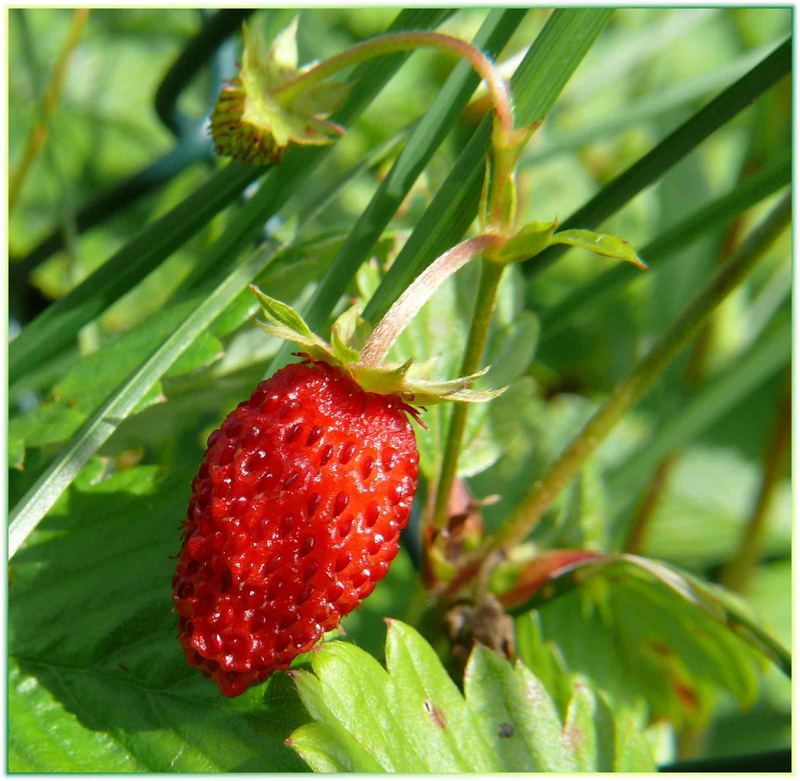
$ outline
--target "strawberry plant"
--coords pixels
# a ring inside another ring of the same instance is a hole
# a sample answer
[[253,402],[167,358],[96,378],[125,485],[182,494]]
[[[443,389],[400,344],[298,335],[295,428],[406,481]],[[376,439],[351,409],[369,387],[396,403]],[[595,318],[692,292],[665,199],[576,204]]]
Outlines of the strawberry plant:
[[10,16],[10,177],[10,304],[8,464],[9,772],[433,772],[725,770],[788,769],[790,718],[789,270],[791,13],[786,9],[514,9],[209,10],[14,10]]

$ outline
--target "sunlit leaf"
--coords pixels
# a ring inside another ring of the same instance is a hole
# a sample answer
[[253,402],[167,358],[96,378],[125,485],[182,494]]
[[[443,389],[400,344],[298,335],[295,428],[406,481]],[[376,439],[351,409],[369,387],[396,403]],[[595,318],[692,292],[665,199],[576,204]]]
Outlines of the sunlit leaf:
[[[335,769],[360,772],[448,772],[650,770],[654,767],[646,744],[625,718],[619,719],[583,686],[573,689],[566,723],[543,684],[519,662],[514,665],[487,648],[477,644],[466,667],[463,696],[427,642],[413,628],[392,619],[387,635],[386,669],[357,647],[337,641],[325,644],[311,659],[313,673],[296,671],[295,679],[301,699],[316,722],[294,731],[289,743],[318,773]],[[589,725],[576,719],[576,714],[588,710],[581,703],[591,697],[590,707],[603,708],[603,718]]]

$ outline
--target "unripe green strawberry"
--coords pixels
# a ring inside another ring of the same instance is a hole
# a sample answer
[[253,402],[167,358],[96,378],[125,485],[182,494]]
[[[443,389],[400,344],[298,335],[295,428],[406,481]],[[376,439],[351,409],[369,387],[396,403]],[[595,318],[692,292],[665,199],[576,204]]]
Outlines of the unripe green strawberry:
[[418,457],[414,433],[405,413],[414,411],[397,396],[366,392],[343,371],[321,360],[289,365],[258,386],[250,399],[240,404],[208,439],[208,449],[194,482],[173,589],[180,627],[180,641],[189,662],[212,677],[225,695],[236,696],[308,650],[371,593],[397,553],[399,532],[407,523],[417,481]]

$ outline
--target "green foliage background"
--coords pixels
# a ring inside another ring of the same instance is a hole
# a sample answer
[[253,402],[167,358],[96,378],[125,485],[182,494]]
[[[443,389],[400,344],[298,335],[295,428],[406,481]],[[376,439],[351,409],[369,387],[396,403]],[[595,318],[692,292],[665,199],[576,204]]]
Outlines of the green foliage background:
[[[10,354],[9,508],[20,502],[42,474],[66,475],[77,459],[68,449],[108,399],[133,407],[86,437],[110,433],[9,564],[9,771],[295,771],[313,769],[372,770],[379,752],[365,735],[361,749],[351,747],[311,679],[338,690],[353,683],[324,660],[340,654],[384,677],[350,647],[334,643],[301,672],[303,698],[282,674],[235,700],[226,700],[182,660],[171,607],[170,580],[191,480],[210,432],[285,353],[252,324],[255,303],[244,289],[248,280],[326,324],[354,297],[378,314],[403,288],[397,280],[461,237],[475,211],[466,185],[448,179],[482,116],[478,100],[462,111],[444,85],[454,65],[443,55],[422,51],[411,56],[377,96],[369,94],[343,139],[317,158],[301,153],[259,179],[267,184],[248,203],[232,196],[146,272],[135,265],[164,238],[124,256],[110,278],[133,274],[112,304],[91,284],[87,298],[97,310],[73,339],[61,313],[51,321],[70,337],[54,353],[41,346]],[[784,77],[640,192],[610,210],[601,229],[628,239],[653,266],[645,274],[572,249],[556,261],[515,267],[504,278],[487,356],[489,385],[510,384],[507,394],[473,413],[459,471],[476,497],[501,496],[483,511],[486,528],[494,531],[595,409],[775,201],[789,180],[791,86]],[[603,577],[516,619],[520,664],[514,671],[486,652],[474,656],[465,699],[442,677],[428,647],[403,624],[394,631],[422,661],[419,673],[475,734],[509,718],[529,743],[485,748],[486,769],[518,769],[519,756],[536,757],[535,737],[579,723],[599,731],[596,740],[573,745],[561,766],[562,744],[528,769],[625,769],[687,757],[719,757],[779,749],[790,744],[790,684],[774,666],[651,583]],[[756,271],[714,314],[702,348],[688,348],[621,424],[545,517],[530,543],[540,549],[575,547],[604,552],[620,550],[658,466],[672,459],[640,552],[713,582],[737,550],[762,480],[764,452],[779,414],[790,358],[790,237],[779,240]],[[521,220],[565,219],[595,196],[610,203],[609,183],[655,147],[657,159],[673,163],[660,142],[771,52],[791,31],[792,9],[626,9],[616,9],[607,25],[579,14],[552,33],[557,44],[534,83],[517,83],[522,114],[551,96],[555,103],[527,150],[520,173]],[[203,20],[197,10],[92,10],[49,125],[47,146],[31,170],[8,226],[12,270],[55,227],[67,230],[68,246],[27,271],[11,291],[11,337],[31,322],[39,300],[61,300],[154,221],[197,192],[213,176],[237,192],[257,174],[211,160],[193,162],[160,188],[84,234],[71,229],[82,204],[171,149],[176,140],[157,118],[152,100],[162,76]],[[14,169],[40,113],[39,101],[72,19],[70,10],[23,9],[9,12],[10,170]],[[790,645],[790,485],[785,466],[775,481],[762,557],[746,590],[744,608],[785,645]],[[455,374],[477,283],[477,269],[467,266],[424,310],[394,350],[404,357],[441,357],[441,376]],[[413,625],[424,595],[411,557],[404,549],[372,597],[343,623],[349,641],[383,662],[387,616]],[[488,34],[502,64],[527,48],[546,25],[549,9],[412,12],[413,21],[468,39]],[[393,24],[396,9],[301,10],[299,30],[300,61],[324,58]],[[144,375],[139,395],[117,390],[180,326],[184,351],[168,371]],[[418,431],[423,473],[430,481],[440,464],[448,409],[426,414],[427,432]],[[406,141],[408,194],[385,191],[366,224],[358,222]],[[594,23],[601,32],[559,95],[570,40]],[[213,79],[202,69],[178,104],[187,115],[202,115],[212,97]],[[532,715],[516,699],[528,675],[552,700],[546,715]],[[271,36],[290,21],[293,11],[257,11],[250,22]],[[457,214],[426,212],[440,188],[465,200]],[[646,736],[631,756],[604,752],[626,730]],[[433,103],[428,119],[442,142],[426,152],[426,133],[408,135]],[[656,639],[677,654],[667,669],[646,649]],[[455,750],[452,769],[466,770],[484,760]],[[502,717],[491,710],[502,689],[517,710]],[[390,667],[386,697],[411,685]],[[390,219],[377,242],[364,238],[383,215]],[[425,218],[435,224],[401,247]],[[283,744],[296,729],[299,751]],[[418,769],[443,769],[422,756]]]

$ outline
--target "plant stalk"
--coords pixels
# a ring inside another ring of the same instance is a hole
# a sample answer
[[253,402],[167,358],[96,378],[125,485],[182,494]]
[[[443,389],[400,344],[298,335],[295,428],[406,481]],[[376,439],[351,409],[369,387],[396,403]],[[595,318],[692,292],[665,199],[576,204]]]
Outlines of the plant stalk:
[[744,593],[762,553],[768,513],[791,445],[791,372],[787,370],[783,381],[778,410],[771,435],[764,453],[762,480],[750,517],[734,556],[721,570],[719,582],[729,590]]
[[503,130],[510,133],[513,129],[513,115],[508,88],[498,69],[484,54],[467,42],[445,34],[426,32],[399,32],[379,36],[359,44],[316,65],[276,89],[274,95],[284,104],[289,103],[308,90],[342,69],[382,55],[424,47],[430,47],[445,51],[467,60],[473,68],[487,83],[493,106]]
[[48,119],[58,105],[71,58],[78,44],[89,14],[89,9],[76,9],[73,13],[72,21],[65,40],[53,70],[49,85],[43,98],[39,118],[32,128],[20,161],[10,176],[8,195],[8,207],[9,215],[14,209],[24,182],[30,169],[45,145],[48,133]]
[[482,254],[488,249],[503,242],[505,238],[492,234],[484,234],[479,236],[463,241],[440,256],[423,271],[395,302],[378,324],[370,336],[361,354],[361,364],[374,366],[380,364],[398,337],[443,282],[467,263]]
[[721,269],[628,377],[614,391],[541,481],[537,481],[496,537],[491,547],[498,548],[513,545],[521,541],[536,524],[558,495],[605,439],[615,424],[639,399],[666,367],[677,355],[722,300],[743,280],[789,223],[791,216],[791,193],[784,197],[763,222],[755,229],[729,263]]
[[[482,266],[480,284],[467,343],[461,367],[461,376],[467,376],[478,371],[486,342],[499,284],[505,266],[485,260]],[[446,444],[436,492],[435,502],[431,522],[435,528],[443,528],[446,522],[448,500],[457,469],[457,464],[465,430],[468,411],[466,404],[456,404],[452,411]]]
[[677,454],[671,453],[664,457],[658,465],[645,494],[636,510],[629,535],[623,547],[625,553],[638,554],[643,553],[646,534],[658,505],[664,494],[667,487],[675,465]]
[[544,513],[605,439],[615,424],[640,398],[666,367],[684,347],[722,300],[743,281],[791,221],[791,191],[779,202],[761,224],[756,227],[728,263],[723,266],[626,379],[617,386],[611,395],[552,466],[543,478],[535,482],[520,504],[497,533],[474,559],[466,564],[440,595],[441,599],[453,596],[480,568],[489,555],[502,548],[508,548],[522,541],[536,525]]

